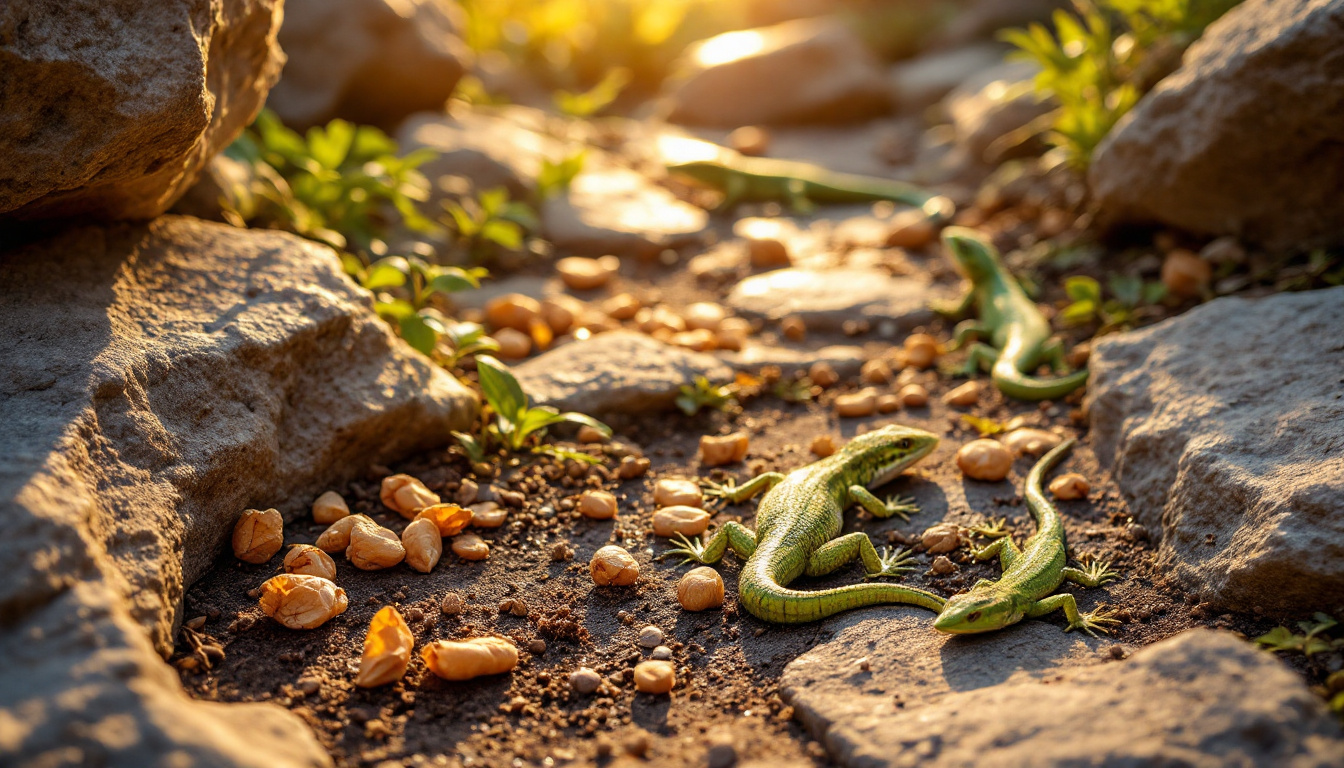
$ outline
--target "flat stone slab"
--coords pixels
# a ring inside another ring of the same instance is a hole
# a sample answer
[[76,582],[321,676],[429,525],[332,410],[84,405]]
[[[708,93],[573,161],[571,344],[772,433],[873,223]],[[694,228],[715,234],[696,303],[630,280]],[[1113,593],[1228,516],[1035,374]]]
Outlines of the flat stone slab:
[[5,670],[0,700],[7,735],[0,744],[0,763],[22,765],[100,765],[129,768],[162,764],[167,754],[186,765],[323,766],[331,761],[298,718],[273,704],[215,704],[188,700],[175,673],[158,657],[171,651],[185,587],[211,567],[243,509],[275,507],[292,518],[322,492],[367,468],[443,442],[448,430],[469,428],[478,407],[473,393],[400,341],[374,313],[370,296],[344,276],[334,251],[291,235],[168,216],[146,225],[79,229],[5,253],[6,302],[0,303],[0,446],[0,517],[9,523],[1,546],[0,651]]
[[848,320],[893,321],[904,330],[930,322],[935,318],[929,303],[946,297],[946,291],[934,287],[931,283],[916,277],[894,277],[882,270],[863,268],[838,268],[826,270],[783,269],[749,277],[736,285],[725,303],[744,316],[778,320],[793,314],[800,317],[809,330],[839,331]]
[[829,363],[841,377],[857,375],[865,361],[865,354],[862,347],[847,345],[834,345],[813,349],[785,346],[772,346],[749,342],[739,351],[719,351],[716,355],[738,370],[752,372],[766,366],[778,366],[782,371],[805,370],[817,362]]
[[1255,299],[1221,298],[1147,329],[1099,338],[1093,349],[1087,406],[1092,426],[1091,439],[1102,466],[1110,466],[1138,521],[1161,535],[1158,562],[1194,592],[1220,608],[1246,610],[1252,607],[1293,615],[1344,603],[1344,407],[1344,287]]
[[[1189,765],[1193,766],[1258,765],[1336,766],[1344,750],[1344,734],[1321,700],[1278,660],[1229,633],[1195,629],[1136,652],[1128,661],[1062,669],[1045,679],[1010,673],[998,684],[984,673],[993,666],[1003,675],[1018,666],[1016,660],[998,661],[1000,633],[985,636],[968,660],[981,670],[964,676],[943,656],[946,684],[932,684],[931,699],[890,699],[861,713],[851,706],[837,710],[822,740],[840,765],[873,768],[916,766],[1072,766]],[[884,668],[884,658],[873,657],[869,664],[874,671]],[[837,673],[853,675],[854,665]],[[1040,654],[1028,651],[1028,664]]]
[[607,165],[580,173],[563,193],[547,200],[541,206],[542,227],[548,239],[559,249],[574,254],[598,256],[610,254],[647,257],[656,255],[665,249],[682,247],[699,241],[708,228],[708,213],[702,209],[684,202],[635,171]]
[[618,412],[639,412],[666,408],[672,404],[681,386],[694,383],[697,376],[704,376],[717,383],[732,379],[733,370],[712,355],[694,352],[666,344],[641,333],[618,330],[596,335],[587,340],[571,342],[518,364],[511,369],[534,404],[587,413]]

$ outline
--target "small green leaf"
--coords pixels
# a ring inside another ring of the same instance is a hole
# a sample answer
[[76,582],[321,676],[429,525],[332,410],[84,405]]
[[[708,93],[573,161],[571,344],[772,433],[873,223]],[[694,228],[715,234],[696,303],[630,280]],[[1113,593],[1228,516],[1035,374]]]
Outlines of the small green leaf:
[[401,287],[406,283],[408,267],[406,259],[394,256],[381,259],[370,266],[363,282],[363,287],[373,292],[381,289]]
[[549,455],[557,458],[576,461],[591,465],[601,464],[603,460],[599,457],[584,452],[561,448],[551,444],[544,444],[532,448],[533,453]]
[[1086,276],[1072,276],[1065,279],[1065,290],[1068,296],[1076,302],[1091,302],[1095,305],[1099,305],[1102,300],[1101,286],[1096,279]]
[[1131,275],[1112,275],[1109,281],[1109,286],[1112,293],[1121,304],[1132,309],[1138,306],[1143,296],[1143,282],[1141,278]]
[[436,346],[439,334],[423,317],[417,314],[411,314],[399,318],[400,336],[412,347],[424,354],[430,355]]
[[480,234],[483,239],[490,241],[510,250],[517,250],[521,248],[523,237],[521,228],[515,223],[501,219],[491,219],[482,228]]
[[967,414],[962,414],[962,421],[975,428],[981,437],[988,437],[1005,431],[1005,424],[988,418],[982,418]]
[[1096,317],[1097,306],[1092,301],[1076,301],[1063,309],[1060,313],[1061,320],[1069,325],[1081,325],[1090,322]]
[[431,291],[447,294],[471,289],[479,288],[479,280],[472,274],[462,269],[454,267],[444,267],[435,269],[426,287]]
[[482,389],[489,404],[499,417],[513,425],[518,424],[528,411],[528,400],[516,378],[501,362],[490,356],[483,355],[476,358],[478,372]]

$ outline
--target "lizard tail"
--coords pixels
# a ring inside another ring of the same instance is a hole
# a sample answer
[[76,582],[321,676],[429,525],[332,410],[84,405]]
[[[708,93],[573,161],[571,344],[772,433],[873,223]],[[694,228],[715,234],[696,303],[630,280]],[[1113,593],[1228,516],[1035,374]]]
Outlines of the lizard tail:
[[925,591],[896,584],[882,583],[867,583],[813,591],[794,590],[780,585],[764,574],[754,579],[750,570],[744,570],[739,583],[740,600],[743,607],[757,618],[774,623],[803,623],[819,620],[846,610],[882,604],[906,604],[919,606],[937,612],[941,612],[945,599]]
[[1088,377],[1088,371],[1084,369],[1053,379],[1042,379],[1027,375],[1018,370],[1011,360],[1002,355],[993,368],[991,377],[997,388],[1007,396],[1022,400],[1033,400],[1054,399],[1063,397],[1084,384]]

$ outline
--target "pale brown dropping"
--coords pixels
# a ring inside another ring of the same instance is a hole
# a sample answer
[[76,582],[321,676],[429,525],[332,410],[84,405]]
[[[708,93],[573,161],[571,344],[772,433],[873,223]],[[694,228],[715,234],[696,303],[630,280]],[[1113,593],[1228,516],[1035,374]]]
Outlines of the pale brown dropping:
[[497,528],[503,525],[508,515],[508,510],[500,506],[496,501],[485,501],[471,505],[470,509],[472,513],[471,526],[481,528]]
[[956,456],[956,464],[966,476],[976,480],[989,481],[999,481],[1005,478],[1012,466],[1013,460],[1012,452],[999,442],[988,439],[977,439],[961,447]]
[[440,497],[429,489],[418,479],[403,473],[384,478],[381,485],[380,498],[383,504],[408,519],[413,519],[421,508],[440,503]]
[[443,550],[442,537],[435,523],[429,519],[420,517],[411,522],[402,532],[401,540],[405,553],[405,561],[411,568],[422,573],[430,573],[441,558]]
[[637,664],[634,671],[634,680],[637,691],[658,695],[669,693],[676,685],[675,667],[670,661],[650,660]]
[[683,505],[697,507],[703,506],[703,494],[698,484],[691,480],[664,478],[655,483],[654,500],[656,505],[661,506]]
[[590,572],[594,582],[599,585],[627,586],[636,582],[639,574],[639,566],[631,554],[623,548],[615,545],[607,545],[596,551],[590,562]]
[[358,525],[351,530],[349,546],[346,551],[346,557],[354,566],[363,570],[377,570],[387,568],[402,562],[406,555],[406,551],[397,535],[390,530],[376,525],[369,526]]
[[356,686],[368,688],[389,684],[401,679],[408,668],[415,639],[406,623],[394,606],[385,606],[376,613],[370,623],[364,644],[359,669],[355,681]]
[[259,603],[264,613],[286,627],[293,629],[314,629],[347,610],[346,592],[331,581],[322,577],[298,574],[280,574],[261,584]]
[[452,551],[459,557],[465,560],[477,561],[486,559],[489,555],[489,547],[481,537],[474,534],[467,533],[459,535],[453,539],[451,546]]
[[329,525],[351,514],[347,504],[341,495],[334,491],[327,491],[317,498],[312,504],[312,515],[315,522],[325,525]]
[[342,552],[349,547],[350,539],[350,532],[357,526],[378,526],[373,520],[363,515],[350,515],[334,522],[317,538],[316,547],[328,553]]
[[968,381],[945,394],[942,399],[945,404],[961,407],[967,407],[975,405],[979,400],[981,388],[978,381]]
[[1049,483],[1049,490],[1055,498],[1062,500],[1074,500],[1086,498],[1091,486],[1087,479],[1078,473],[1068,473],[1055,478]]
[[278,510],[270,509],[262,511],[250,509],[245,511],[235,524],[232,536],[232,545],[236,558],[254,564],[265,563],[283,547],[283,520]]
[[823,458],[834,454],[837,449],[833,436],[828,434],[814,436],[809,447],[810,452],[819,458]]
[[1021,428],[1010,432],[1001,439],[1004,445],[1016,454],[1028,456],[1039,456],[1059,445],[1063,438],[1051,432],[1034,428]]
[[957,525],[949,523],[940,523],[925,530],[921,537],[921,543],[930,554],[940,554],[950,552],[958,548],[962,542],[960,529]]
[[301,544],[293,546],[284,558],[284,568],[287,573],[317,576],[334,581],[336,574],[336,566],[333,560],[327,553],[312,545]]
[[581,514],[589,519],[610,519],[616,516],[618,509],[617,498],[612,494],[605,491],[586,491],[581,495],[578,506]]
[[421,654],[428,669],[438,677],[448,680],[461,681],[481,676],[499,674],[511,671],[518,665],[518,649],[506,639],[499,637],[479,637],[460,641],[439,640],[425,646]]

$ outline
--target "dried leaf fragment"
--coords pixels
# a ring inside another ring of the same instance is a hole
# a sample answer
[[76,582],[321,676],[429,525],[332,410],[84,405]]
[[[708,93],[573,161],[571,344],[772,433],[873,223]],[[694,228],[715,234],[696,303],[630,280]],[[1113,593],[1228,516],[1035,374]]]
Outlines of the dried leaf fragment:
[[358,673],[355,680],[355,685],[366,688],[375,687],[395,682],[403,676],[408,668],[413,648],[414,638],[406,622],[393,606],[385,606],[378,611],[371,621],[364,644]]
[[465,680],[480,676],[499,674],[511,671],[516,667],[518,660],[518,649],[504,637],[477,637],[459,641],[440,640],[429,644],[422,650],[422,655],[429,670],[438,677],[448,680]]
[[345,592],[331,581],[322,577],[299,574],[280,574],[261,584],[259,603],[264,613],[290,629],[313,629],[345,611],[348,603]]
[[439,503],[421,509],[417,515],[418,519],[428,519],[436,525],[442,537],[449,537],[455,535],[461,531],[471,522],[473,515],[472,511],[453,503]]
[[270,509],[262,511],[250,509],[245,511],[235,524],[232,536],[232,547],[237,558],[246,562],[257,564],[266,563],[283,545],[283,520],[278,510]]

